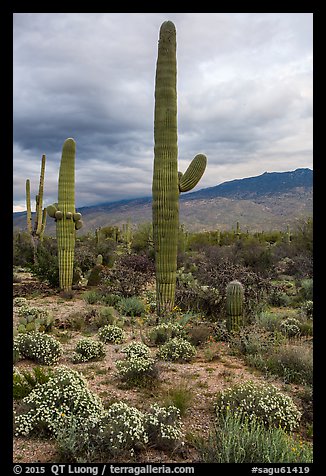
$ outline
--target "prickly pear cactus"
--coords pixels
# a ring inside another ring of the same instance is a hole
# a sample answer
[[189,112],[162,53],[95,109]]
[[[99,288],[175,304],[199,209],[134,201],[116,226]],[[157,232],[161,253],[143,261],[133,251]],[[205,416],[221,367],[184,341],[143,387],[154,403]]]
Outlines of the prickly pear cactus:
[[72,138],[68,138],[64,143],[62,151],[62,155],[59,173],[58,192],[58,203],[51,205],[47,208],[48,215],[56,220],[56,232],[58,251],[59,278],[60,288],[64,291],[70,291],[72,288],[75,241],[75,230],[80,229],[82,225],[81,214],[76,212],[75,205],[75,154],[76,146],[75,142]]
[[243,323],[243,311],[244,293],[244,289],[242,284],[239,281],[235,280],[230,282],[227,286],[226,291],[226,303],[227,325],[227,329],[230,331],[238,331],[241,327]]
[[193,160],[184,174],[178,171],[177,120],[177,97],[176,80],[177,74],[176,51],[176,30],[174,25],[170,20],[161,24],[158,48],[158,54],[156,70],[155,92],[154,133],[154,163],[152,189],[153,239],[155,251],[156,282],[157,309],[159,314],[172,310],[174,303],[177,263],[177,255],[179,220],[179,193],[191,190],[198,182],[205,171],[207,159],[203,154],[197,155]]

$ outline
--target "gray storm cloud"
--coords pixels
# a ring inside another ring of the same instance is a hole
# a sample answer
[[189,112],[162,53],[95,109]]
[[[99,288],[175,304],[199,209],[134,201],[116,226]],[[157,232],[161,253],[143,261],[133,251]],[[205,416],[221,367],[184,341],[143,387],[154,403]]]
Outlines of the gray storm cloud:
[[200,184],[201,189],[227,180],[260,174],[266,171],[285,171],[300,167],[312,167],[312,13],[32,13],[14,13],[14,144],[13,148],[14,172],[14,209],[23,209],[25,202],[25,179],[30,178],[36,194],[42,153],[47,155],[45,179],[45,202],[50,203],[56,200],[58,174],[62,144],[67,137],[74,137],[77,144],[76,173],[76,198],[78,207],[102,202],[150,195],[152,178],[154,87],[158,34],[161,23],[167,19],[174,21],[177,29],[179,158],[182,171],[197,152],[205,153],[208,158],[208,169]]

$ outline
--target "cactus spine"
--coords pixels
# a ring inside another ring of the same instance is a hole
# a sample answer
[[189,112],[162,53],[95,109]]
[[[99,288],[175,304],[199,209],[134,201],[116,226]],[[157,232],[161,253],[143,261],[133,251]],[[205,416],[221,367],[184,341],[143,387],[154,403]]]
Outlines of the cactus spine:
[[227,324],[227,329],[230,331],[238,331],[243,323],[243,312],[244,290],[243,285],[239,281],[235,280],[230,282],[227,286],[226,291],[226,302]]
[[179,220],[179,193],[189,191],[197,184],[204,172],[207,160],[205,156],[200,154],[195,157],[185,173],[178,172],[177,119],[177,98],[176,79],[177,75],[176,52],[176,30],[174,24],[170,21],[166,21],[161,25],[160,32],[156,70],[155,92],[154,133],[154,161],[152,191],[153,237],[155,252],[157,309],[159,315],[166,311],[172,310],[174,303],[177,263],[177,255]]
[[72,289],[75,240],[75,230],[80,229],[82,225],[81,214],[76,212],[75,205],[75,152],[76,146],[75,141],[71,138],[67,138],[63,145],[61,162],[59,171],[58,192],[58,203],[51,205],[47,208],[48,215],[54,218],[56,222],[56,232],[58,251],[59,278],[60,288],[67,292]]

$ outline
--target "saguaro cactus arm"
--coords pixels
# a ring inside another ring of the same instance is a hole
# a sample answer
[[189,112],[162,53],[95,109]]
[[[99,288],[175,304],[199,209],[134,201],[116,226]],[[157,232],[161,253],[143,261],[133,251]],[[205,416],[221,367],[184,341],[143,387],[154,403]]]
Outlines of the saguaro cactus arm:
[[179,171],[179,192],[186,192],[194,188],[197,184],[201,178],[204,173],[206,167],[207,161],[207,157],[203,154],[198,154],[192,161],[184,174]]

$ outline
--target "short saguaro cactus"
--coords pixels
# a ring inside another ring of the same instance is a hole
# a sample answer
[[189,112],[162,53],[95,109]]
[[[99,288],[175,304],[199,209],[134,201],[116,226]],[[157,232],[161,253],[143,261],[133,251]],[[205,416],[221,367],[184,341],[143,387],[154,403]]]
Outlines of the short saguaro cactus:
[[82,228],[81,214],[76,212],[75,205],[75,155],[76,145],[74,139],[68,138],[64,143],[62,151],[62,155],[59,173],[58,192],[58,202],[47,207],[47,211],[49,216],[55,219],[56,223],[56,232],[58,251],[59,279],[60,287],[63,291],[67,292],[72,289],[75,240],[75,230]]
[[227,286],[226,291],[226,303],[227,325],[227,329],[230,331],[238,331],[243,324],[243,313],[244,293],[244,289],[242,284],[239,281],[235,280],[230,282]]

